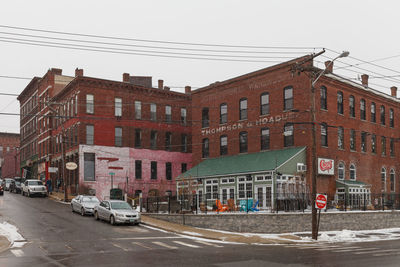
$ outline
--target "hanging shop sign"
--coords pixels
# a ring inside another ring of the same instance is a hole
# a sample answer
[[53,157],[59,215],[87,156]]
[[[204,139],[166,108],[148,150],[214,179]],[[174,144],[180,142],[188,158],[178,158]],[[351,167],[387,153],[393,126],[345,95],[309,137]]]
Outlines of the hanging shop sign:
[[69,170],[75,170],[77,168],[77,164],[74,162],[67,162],[66,164],[66,168]]

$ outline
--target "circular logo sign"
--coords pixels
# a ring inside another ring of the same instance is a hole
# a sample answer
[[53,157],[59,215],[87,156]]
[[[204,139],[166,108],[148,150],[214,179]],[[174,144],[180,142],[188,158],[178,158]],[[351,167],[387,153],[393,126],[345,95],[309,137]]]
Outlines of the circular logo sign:
[[327,203],[327,199],[326,195],[322,194],[317,194],[316,199],[316,203],[315,201],[316,207],[316,208],[320,209],[324,209],[325,208]]
[[66,164],[66,168],[69,170],[74,170],[78,167],[76,163],[74,162],[67,162]]

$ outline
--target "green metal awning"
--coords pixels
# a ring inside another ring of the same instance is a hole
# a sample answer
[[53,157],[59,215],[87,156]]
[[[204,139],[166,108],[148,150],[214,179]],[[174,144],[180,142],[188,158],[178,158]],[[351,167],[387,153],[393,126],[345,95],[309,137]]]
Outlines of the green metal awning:
[[371,187],[371,185],[364,182],[352,180],[336,180],[336,188],[341,188],[356,187],[363,188],[367,187]]
[[243,154],[231,156],[227,156],[218,158],[206,159],[186,172],[177,177],[176,179],[213,177],[225,175],[233,175],[244,174],[275,170],[275,169],[288,161],[301,152],[305,151],[305,147],[298,147],[294,148],[289,148],[281,150],[277,150],[261,152],[249,154]]

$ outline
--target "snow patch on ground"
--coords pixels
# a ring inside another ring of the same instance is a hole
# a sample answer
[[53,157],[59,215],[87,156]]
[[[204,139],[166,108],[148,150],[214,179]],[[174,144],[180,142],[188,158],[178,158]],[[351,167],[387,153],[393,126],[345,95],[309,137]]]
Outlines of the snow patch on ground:
[[11,244],[11,248],[20,247],[21,247],[26,243],[24,238],[18,232],[18,228],[13,225],[7,222],[2,222],[4,223],[0,223],[0,235],[2,235],[6,237],[10,242]]

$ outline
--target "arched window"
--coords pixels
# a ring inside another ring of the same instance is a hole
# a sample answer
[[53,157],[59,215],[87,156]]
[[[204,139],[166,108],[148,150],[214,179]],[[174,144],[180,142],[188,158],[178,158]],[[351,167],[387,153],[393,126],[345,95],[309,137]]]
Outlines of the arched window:
[[381,188],[382,192],[386,192],[386,169],[383,167],[382,166],[381,173]]
[[242,153],[246,153],[248,149],[248,143],[247,136],[247,132],[240,132],[239,137],[239,152]]
[[227,147],[228,141],[227,137],[226,135],[222,135],[221,137],[220,135],[220,155],[226,155],[228,151],[228,145]]
[[337,94],[337,113],[339,114],[343,114],[343,94],[340,90]]
[[202,140],[202,158],[208,158],[209,156],[209,140],[210,139],[206,138]]
[[356,166],[353,164],[351,164],[349,170],[350,181],[351,180],[356,180]]
[[260,115],[265,115],[269,113],[269,93],[262,93],[260,97]]
[[241,100],[240,98],[239,109],[240,107],[239,113],[239,117],[240,115],[239,119],[242,120],[246,120],[247,118],[247,100],[246,98],[242,98]]
[[320,91],[320,97],[321,105],[321,109],[327,110],[327,88],[325,86],[321,86]]
[[391,169],[390,172],[390,186],[391,192],[395,192],[395,173],[394,169]]
[[220,105],[220,124],[224,124],[227,123],[227,105],[228,104],[224,103]]
[[371,105],[371,122],[376,122],[376,106],[374,102],[372,102]]
[[338,167],[338,179],[340,180],[344,180],[345,178],[345,166],[343,162],[339,162]]
[[351,95],[349,98],[349,113],[350,117],[355,117],[355,101],[354,96]]
[[365,120],[366,118],[366,103],[364,99],[361,99],[360,102],[360,118],[361,120]]
[[381,125],[385,125],[385,107],[382,105],[381,104],[380,111],[380,117]]

